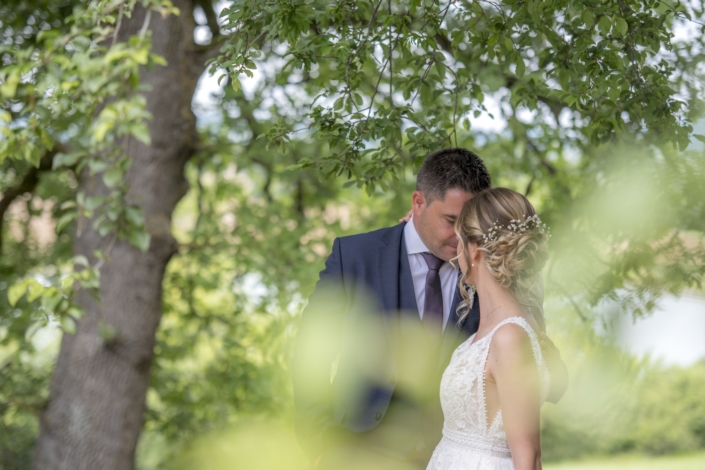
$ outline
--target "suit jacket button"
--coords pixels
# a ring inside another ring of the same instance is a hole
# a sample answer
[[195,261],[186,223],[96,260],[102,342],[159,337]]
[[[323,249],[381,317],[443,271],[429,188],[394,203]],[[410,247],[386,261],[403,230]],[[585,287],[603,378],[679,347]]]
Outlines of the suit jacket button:
[[396,381],[396,377],[394,376],[390,376],[389,379],[389,383],[393,385],[394,385]]
[[382,416],[381,412],[377,412],[375,415],[375,420],[378,421],[380,420]]

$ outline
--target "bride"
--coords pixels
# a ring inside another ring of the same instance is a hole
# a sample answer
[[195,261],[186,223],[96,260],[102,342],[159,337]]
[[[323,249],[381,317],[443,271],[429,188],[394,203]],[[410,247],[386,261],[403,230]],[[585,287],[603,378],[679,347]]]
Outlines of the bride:
[[467,315],[475,289],[478,294],[481,316],[479,330],[455,351],[441,381],[441,400],[444,416],[443,436],[428,465],[427,470],[530,470],[541,469],[540,428],[540,409],[550,387],[550,378],[537,337],[537,332],[543,330],[541,270],[547,259],[547,231],[529,201],[519,193],[505,188],[491,188],[480,193],[466,203],[455,225],[459,241],[457,261],[462,272],[461,280],[464,301],[459,308],[460,316]]

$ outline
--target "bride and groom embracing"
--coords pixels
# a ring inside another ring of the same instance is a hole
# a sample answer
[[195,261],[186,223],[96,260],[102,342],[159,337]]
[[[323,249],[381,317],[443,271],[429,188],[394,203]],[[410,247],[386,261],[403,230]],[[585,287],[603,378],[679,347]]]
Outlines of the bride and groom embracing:
[[304,311],[296,341],[292,366],[297,437],[317,470],[362,469],[428,469],[433,470],[540,469],[540,407],[544,401],[558,402],[567,385],[567,372],[555,347],[544,334],[542,269],[547,257],[547,231],[525,196],[505,188],[491,188],[491,178],[481,159],[469,150],[444,149],[427,157],[418,173],[409,220],[389,228],[336,239],[320,279]]

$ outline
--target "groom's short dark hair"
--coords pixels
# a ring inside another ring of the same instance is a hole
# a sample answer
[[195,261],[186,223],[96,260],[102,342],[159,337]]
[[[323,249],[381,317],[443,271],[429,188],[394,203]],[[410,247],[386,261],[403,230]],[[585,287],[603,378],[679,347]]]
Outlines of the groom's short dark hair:
[[425,159],[417,175],[416,190],[421,191],[424,195],[427,205],[436,199],[444,199],[446,191],[450,189],[459,189],[469,193],[476,194],[491,187],[491,177],[481,158],[467,149],[457,148],[451,148],[434,152]]

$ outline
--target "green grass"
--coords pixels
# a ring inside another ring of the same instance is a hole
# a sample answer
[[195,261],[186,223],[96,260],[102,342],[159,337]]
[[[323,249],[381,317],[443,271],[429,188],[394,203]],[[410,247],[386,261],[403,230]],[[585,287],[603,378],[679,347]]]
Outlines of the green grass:
[[661,470],[701,470],[705,469],[705,453],[699,453],[690,455],[676,456],[654,457],[632,456],[623,456],[600,459],[569,462],[547,463],[542,467],[546,470]]

